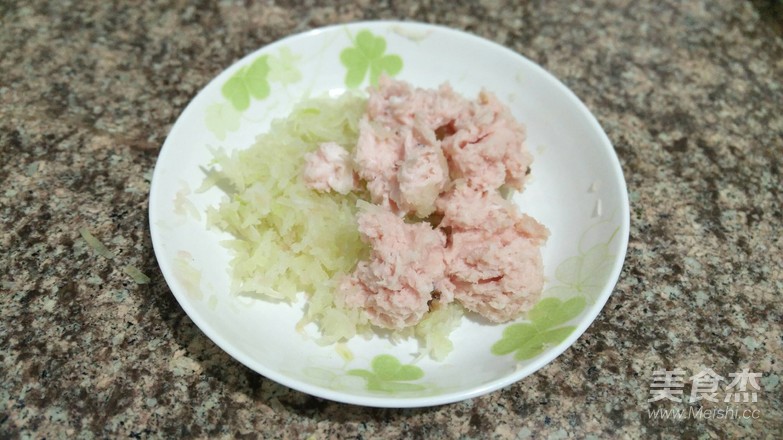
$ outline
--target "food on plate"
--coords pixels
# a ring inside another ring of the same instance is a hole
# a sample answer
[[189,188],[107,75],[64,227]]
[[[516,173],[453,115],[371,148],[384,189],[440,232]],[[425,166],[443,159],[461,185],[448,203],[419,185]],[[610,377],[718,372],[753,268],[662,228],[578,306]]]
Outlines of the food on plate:
[[516,205],[502,198],[498,192],[476,192],[466,185],[458,185],[450,194],[443,198],[439,204],[443,210],[443,219],[440,223],[450,230],[450,245],[447,250],[448,274],[454,286],[454,298],[469,310],[476,312],[493,322],[504,322],[514,319],[534,306],[543,288],[543,266],[540,249],[548,237],[548,230],[533,218],[518,211]]
[[525,129],[511,114],[509,110],[490,93],[482,91],[476,100],[468,100],[455,93],[447,83],[434,90],[415,88],[404,82],[382,77],[377,87],[370,89],[366,112],[359,125],[359,136],[354,155],[357,173],[366,183],[372,202],[399,212],[423,218],[434,212],[437,197],[446,191],[449,183],[461,179],[477,191],[497,191],[503,184],[521,191],[532,159],[524,146]]
[[[543,288],[543,271],[540,250],[548,235],[547,229],[501,196],[500,187],[522,190],[532,159],[524,146],[525,129],[491,93],[481,92],[475,101],[459,97],[446,83],[436,90],[415,88],[404,82],[382,77],[377,88],[370,89],[366,112],[359,124],[359,133],[353,156],[333,143],[322,144],[318,152],[306,154],[305,182],[313,189],[324,191],[335,189],[328,181],[347,181],[340,189],[355,185],[357,175],[365,183],[373,204],[359,212],[358,229],[363,239],[370,247],[370,257],[359,262],[353,273],[340,284],[338,293],[346,307],[360,309],[375,326],[397,330],[417,324],[427,312],[433,300],[444,305],[456,299],[466,308],[494,322],[506,322],[533,306]],[[321,151],[339,149],[339,154],[327,155]],[[340,158],[338,167],[332,166],[332,156]],[[320,179],[307,178],[316,173]]]
[[321,323],[325,337],[331,341],[353,336],[358,318],[347,317],[345,313],[329,312],[333,308],[334,277],[352,271],[358,259],[367,251],[356,228],[356,203],[361,195],[352,193],[344,195],[334,192],[324,193],[307,188],[302,178],[305,153],[316,151],[321,143],[334,142],[345,145],[355,144],[358,134],[358,122],[364,111],[366,99],[348,94],[337,99],[314,99],[302,103],[294,109],[288,118],[273,121],[267,132],[259,136],[250,147],[227,154],[223,149],[213,151],[217,177],[210,179],[226,193],[219,205],[207,210],[208,223],[233,237],[223,243],[233,252],[231,268],[232,292],[286,301],[295,301],[298,292],[304,291],[311,294],[305,318]]
[[451,289],[446,273],[446,235],[426,222],[406,223],[400,216],[379,205],[363,204],[358,217],[358,229],[363,239],[370,245],[370,255],[359,263],[352,274],[344,278],[338,289],[337,295],[341,303],[347,307],[362,310],[375,326],[397,330],[417,324],[429,310],[430,302],[434,299],[433,292],[440,292],[438,301],[445,304],[451,301]]
[[316,151],[306,155],[303,174],[303,181],[310,188],[321,191],[333,190],[341,194],[346,194],[356,188],[358,183],[352,168],[349,152],[334,142],[321,143]]
[[303,323],[316,322],[327,344],[378,328],[389,329],[396,335],[416,335],[423,343],[423,350],[441,360],[453,347],[447,337],[459,321],[465,308],[492,322],[506,322],[531,309],[540,296],[544,281],[541,248],[547,240],[549,230],[504,197],[510,190],[523,190],[533,161],[524,144],[525,129],[493,94],[482,90],[474,101],[461,97],[447,83],[434,90],[418,88],[383,76],[365,99],[350,93],[336,99],[311,100],[297,107],[288,119],[274,122],[269,132],[259,137],[251,148],[228,156],[219,152],[215,160],[235,191],[210,215],[212,223],[236,236],[229,246],[236,251],[233,269],[237,291],[291,300],[300,289],[310,293]]

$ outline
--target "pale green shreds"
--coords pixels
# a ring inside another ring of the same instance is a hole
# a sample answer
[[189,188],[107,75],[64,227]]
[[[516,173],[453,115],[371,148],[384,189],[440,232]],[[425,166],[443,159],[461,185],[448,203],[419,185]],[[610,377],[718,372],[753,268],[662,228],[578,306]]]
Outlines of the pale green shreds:
[[130,265],[126,265],[122,270],[128,275],[138,284],[147,284],[150,282],[150,278],[135,267]]
[[85,228],[80,228],[79,232],[88,245],[94,250],[97,254],[106,258],[112,259],[114,255],[103,243],[94,236]]
[[419,322],[415,328],[415,333],[418,338],[423,341],[425,346],[432,357],[437,360],[442,360],[452,351],[453,345],[449,338],[450,333],[460,324],[465,309],[457,302],[452,303],[436,307]]
[[[290,302],[302,291],[310,295],[305,315],[299,326],[312,322],[317,324],[321,333],[320,343],[331,344],[371,330],[366,318],[360,310],[339,308],[335,303],[334,293],[341,277],[352,272],[356,264],[368,251],[358,232],[356,222],[357,200],[365,194],[341,195],[333,192],[321,193],[307,188],[301,180],[305,154],[317,149],[320,142],[335,142],[352,152],[358,138],[358,124],[365,110],[366,98],[348,92],[338,98],[321,98],[305,101],[296,107],[288,118],[273,121],[268,132],[258,137],[252,147],[229,154],[222,150],[213,150],[215,171],[209,174],[207,186],[214,184],[227,193],[218,207],[208,208],[207,215],[209,224],[235,237],[224,244],[234,252],[231,267],[234,293]],[[457,317],[451,307],[423,321],[435,333],[422,338],[427,352],[441,359],[452,347],[446,335],[456,326],[462,314],[461,307]],[[409,331],[399,334],[403,336],[413,333]]]

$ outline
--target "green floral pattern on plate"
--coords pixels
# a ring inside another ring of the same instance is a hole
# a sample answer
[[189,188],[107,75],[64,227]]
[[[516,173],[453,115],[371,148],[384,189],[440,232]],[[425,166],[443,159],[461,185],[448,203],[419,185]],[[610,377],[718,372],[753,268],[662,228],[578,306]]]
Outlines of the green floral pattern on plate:
[[238,130],[240,126],[240,118],[241,114],[230,103],[219,102],[209,105],[206,110],[205,122],[208,129],[220,140],[224,140],[228,132],[232,132]]
[[[221,94],[229,103],[217,102],[208,106],[205,113],[205,122],[208,129],[220,140],[224,140],[229,132],[237,131],[240,126],[242,113],[249,108],[252,100],[265,100],[274,92],[272,84],[279,84],[284,91],[286,86],[300,82],[303,78],[301,70],[302,56],[292,52],[289,47],[283,46],[275,53],[262,55],[237,70],[221,87]],[[339,55],[339,61],[346,68],[345,85],[350,88],[357,88],[369,77],[369,84],[376,84],[382,73],[394,76],[402,70],[403,62],[400,56],[386,53],[387,43],[384,37],[375,35],[368,30],[360,30],[355,37],[349,35],[352,45],[343,49]]]
[[281,48],[276,56],[271,56],[268,61],[269,67],[269,73],[268,77],[269,81],[276,82],[284,85],[291,84],[298,82],[303,78],[301,72],[296,66],[302,57],[295,54],[287,47]]
[[402,70],[403,62],[399,55],[385,54],[387,43],[383,37],[373,35],[369,30],[361,30],[353,40],[353,46],[345,49],[340,53],[340,60],[347,70],[345,78],[345,85],[350,88],[356,88],[362,84],[369,70],[369,83],[375,85],[383,72],[393,77]]
[[540,354],[551,345],[558,344],[574,331],[575,326],[561,326],[579,315],[587,304],[585,298],[580,296],[572,298],[564,302],[557,298],[545,298],[538,302],[528,315],[530,322],[513,324],[505,328],[502,338],[491,347],[492,353],[496,355],[505,355],[513,352],[516,360],[528,360]]
[[208,105],[205,112],[205,123],[208,129],[220,140],[225,140],[227,133],[236,131],[240,128],[242,112],[248,109],[252,99],[265,100],[272,94],[272,83],[280,84],[282,88],[301,81],[303,77],[299,65],[302,57],[294,53],[287,47],[283,47],[275,54],[268,54],[260,56],[234,73],[221,87],[221,94],[228,102],[222,101]]
[[[580,315],[588,302],[592,302],[603,287],[604,281],[611,271],[615,256],[609,252],[609,246],[619,230],[618,226],[605,242],[595,244],[586,251],[579,251],[578,255],[566,259],[560,263],[555,271],[555,278],[561,283],[546,290],[546,297],[540,300],[527,315],[530,322],[512,324],[505,328],[501,339],[491,347],[491,352],[496,355],[505,355],[513,353],[516,360],[529,360],[540,354],[550,346],[561,343],[575,330],[575,326],[561,326]],[[590,235],[593,228],[607,222],[599,222],[583,232],[577,249],[584,249],[582,244]]]
[[354,359],[349,360],[341,367],[320,367],[308,366],[293,375],[303,375],[308,381],[333,390],[344,391],[366,391],[373,394],[392,395],[403,395],[407,397],[433,395],[444,389],[429,382],[420,381],[425,377],[425,372],[418,366],[411,364],[404,364],[395,357],[389,354],[382,354],[374,357],[370,362],[369,369],[358,368],[348,369],[349,364],[354,363]]
[[391,355],[386,354],[376,356],[371,363],[371,370],[361,369],[353,369],[348,371],[347,374],[364,378],[366,381],[366,386],[367,390],[393,393],[401,391],[420,391],[426,388],[423,384],[413,383],[411,382],[422,378],[425,375],[422,369],[414,365],[409,364],[403,365],[398,359]]
[[251,96],[256,99],[261,100],[266,98],[270,92],[270,86],[267,77],[269,73],[269,55],[264,55],[259,57],[250,64],[241,68],[225,82],[221,89],[222,94],[233,106],[237,111],[245,111],[249,106]]
[[555,278],[560,284],[547,289],[546,295],[564,297],[576,295],[584,295],[592,302],[605,285],[604,281],[611,271],[614,263],[614,255],[609,252],[609,245],[619,230],[619,226],[606,242],[596,244],[587,250],[565,260],[558,266],[555,272]]
[[282,47],[276,54],[260,56],[248,65],[241,68],[224,83],[221,89],[221,93],[232,105],[238,111],[244,111],[249,107],[251,98],[262,100],[267,98],[271,92],[270,82],[276,82],[283,85],[293,84],[302,80],[302,75],[297,65],[301,57],[295,54],[287,47]]

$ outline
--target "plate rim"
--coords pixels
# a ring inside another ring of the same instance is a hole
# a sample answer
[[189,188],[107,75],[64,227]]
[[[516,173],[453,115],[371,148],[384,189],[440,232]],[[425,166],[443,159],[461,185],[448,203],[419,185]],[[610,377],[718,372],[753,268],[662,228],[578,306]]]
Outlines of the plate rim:
[[[412,21],[384,20],[371,20],[334,24],[307,30],[281,38],[258,48],[236,60],[209,80],[189,102],[179,115],[169,131],[157,157],[150,186],[148,213],[151,240],[156,259],[169,289],[190,320],[214,343],[234,359],[253,371],[289,388],[314,396],[346,404],[385,408],[409,408],[434,406],[452,403],[484,395],[508,386],[538,371],[558,357],[576,342],[596,320],[615,288],[625,262],[630,232],[630,207],[626,179],[614,146],[595,116],[581,99],[558,78],[538,64],[520,53],[489,39],[461,30],[441,25]],[[400,397],[396,396],[373,396],[353,394],[305,382],[251,359],[202,319],[201,315],[192,307],[185,293],[173,288],[169,281],[175,279],[170,266],[161,263],[164,252],[160,228],[156,224],[159,219],[157,207],[162,191],[157,189],[160,185],[162,171],[159,165],[173,147],[169,146],[174,143],[173,136],[181,128],[180,123],[186,115],[194,111],[195,104],[204,93],[236,70],[237,66],[258,55],[295,40],[302,39],[337,30],[361,28],[388,28],[392,26],[410,27],[414,30],[427,30],[441,32],[453,37],[462,38],[520,60],[555,84],[581,114],[598,135],[603,148],[607,149],[610,165],[619,183],[619,195],[623,203],[619,205],[620,222],[616,236],[621,240],[607,283],[585,313],[585,318],[576,324],[576,328],[561,343],[539,355],[523,368],[491,381],[459,391],[451,391],[431,396]]]

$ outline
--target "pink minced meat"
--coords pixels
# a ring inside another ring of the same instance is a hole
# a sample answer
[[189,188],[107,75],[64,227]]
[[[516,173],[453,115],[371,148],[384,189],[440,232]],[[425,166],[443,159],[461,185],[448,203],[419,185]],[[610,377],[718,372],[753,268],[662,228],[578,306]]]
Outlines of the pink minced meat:
[[[372,323],[383,328],[398,329],[417,324],[427,312],[431,301],[436,298],[443,304],[457,299],[467,308],[497,323],[514,319],[533,305],[540,296],[544,282],[541,249],[547,238],[548,230],[531,217],[520,213],[516,205],[501,198],[500,187],[523,189],[533,159],[525,147],[525,129],[492,93],[482,91],[476,100],[468,100],[458,95],[446,84],[435,90],[415,88],[404,82],[382,77],[376,87],[370,89],[366,112],[359,124],[359,138],[352,156],[338,146],[325,144],[306,159],[305,182],[316,190],[346,192],[358,186],[357,177],[364,180],[373,205],[363,208],[358,219],[360,235],[371,247],[370,258],[358,263],[354,272],[344,280],[337,292],[337,302],[345,306],[364,310]],[[405,223],[404,216],[415,223]],[[434,229],[429,222],[438,223]]]
[[382,77],[377,88],[371,90],[368,100],[367,113],[360,123],[359,139],[355,152],[355,160],[359,176],[366,181],[373,202],[397,212],[411,213],[420,218],[427,217],[435,210],[435,201],[449,180],[449,167],[436,131],[453,121],[464,102],[447,84],[436,90],[415,89],[406,83]]
[[467,185],[464,180],[457,180],[451,190],[442,194],[436,203],[438,212],[443,216],[439,227],[460,230],[480,228],[492,231],[503,229],[513,223],[513,217],[518,212],[518,208],[511,202],[503,199],[497,191],[479,191]]
[[494,95],[482,90],[477,100],[464,107],[450,128],[454,133],[443,139],[443,149],[449,160],[452,179],[464,178],[471,187],[481,190],[498,189],[503,185],[522,190],[532,158],[524,145],[526,134],[524,128],[511,114],[508,108],[498,101]]
[[[482,91],[476,100],[469,100],[457,95],[447,83],[435,90],[415,88],[402,81],[396,81],[384,76],[380,79],[377,87],[370,89],[366,113],[359,123],[359,138],[352,158],[359,177],[367,182],[367,186],[372,202],[396,212],[424,218],[436,211],[435,203],[441,193],[445,191],[451,179],[464,179],[471,187],[481,190],[495,190],[503,185],[522,190],[532,158],[525,147],[525,129],[492,93]],[[331,171],[343,173],[331,179],[347,183],[349,179],[343,168],[319,166],[311,187],[323,191],[329,189],[327,172]],[[331,161],[325,159],[324,164],[331,165]]]
[[352,167],[352,163],[349,152],[335,142],[321,143],[317,150],[305,155],[305,163],[303,175],[303,180],[308,187],[320,191],[328,191],[333,190],[341,194],[346,194],[355,189],[356,179]]
[[399,201],[398,205],[403,211],[413,213],[416,217],[424,218],[435,212],[435,203],[449,179],[448,165],[442,150],[438,146],[419,144],[409,149],[404,160],[399,166],[397,177],[399,188]]
[[493,322],[504,322],[515,318],[532,307],[539,298],[544,283],[542,258],[540,248],[548,237],[548,230],[534,219],[517,211],[516,207],[496,193],[479,192],[464,184],[454,189],[453,193],[439,201],[439,205],[447,205],[441,225],[450,228],[449,244],[446,250],[447,275],[453,287],[455,299],[468,309],[478,313]]
[[429,303],[435,290],[441,291],[440,302],[445,303],[452,299],[446,278],[444,256],[446,239],[443,231],[435,230],[427,223],[406,224],[402,219],[388,210],[377,206],[371,206],[362,211],[358,218],[359,231],[362,237],[371,247],[371,255],[367,260],[359,262],[355,271],[340,284],[338,301],[350,308],[359,308],[365,311],[371,323],[383,328],[400,329],[418,323],[429,309]]

